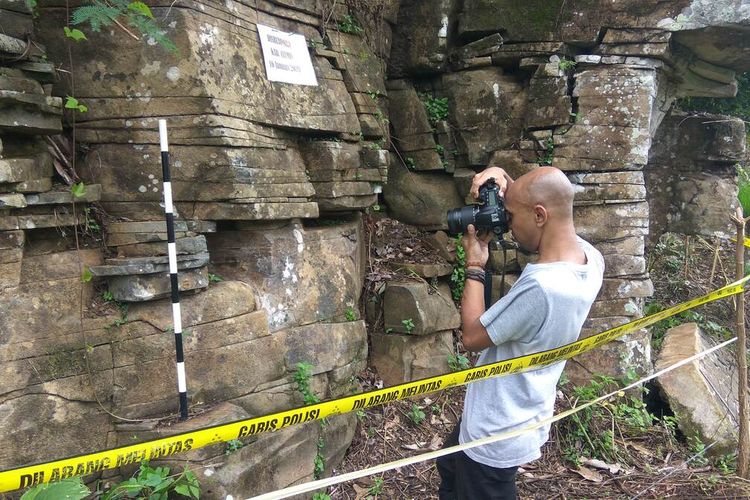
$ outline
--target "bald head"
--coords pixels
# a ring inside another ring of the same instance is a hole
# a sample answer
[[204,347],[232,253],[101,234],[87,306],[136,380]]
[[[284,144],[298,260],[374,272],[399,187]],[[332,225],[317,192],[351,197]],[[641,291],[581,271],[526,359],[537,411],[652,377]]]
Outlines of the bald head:
[[560,218],[572,218],[572,209],[574,194],[574,188],[564,173],[555,167],[542,166],[520,177],[512,184],[508,188],[506,196],[529,206],[542,205],[551,217]]

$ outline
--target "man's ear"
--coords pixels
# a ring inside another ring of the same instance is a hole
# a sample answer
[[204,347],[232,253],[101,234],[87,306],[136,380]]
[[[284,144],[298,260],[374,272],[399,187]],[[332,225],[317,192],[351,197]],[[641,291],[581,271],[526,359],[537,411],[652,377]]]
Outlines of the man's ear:
[[546,222],[548,215],[545,207],[541,205],[535,205],[533,209],[534,214],[535,222],[537,226],[542,226]]

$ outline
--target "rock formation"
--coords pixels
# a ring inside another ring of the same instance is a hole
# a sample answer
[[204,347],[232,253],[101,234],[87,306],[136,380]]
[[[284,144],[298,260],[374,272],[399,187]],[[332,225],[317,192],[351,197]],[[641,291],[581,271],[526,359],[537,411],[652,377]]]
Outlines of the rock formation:
[[[434,233],[439,263],[394,262],[415,279],[389,281],[367,308],[371,327],[382,317],[386,327],[371,334],[372,359],[387,384],[446,372],[459,316],[446,288],[451,270],[444,212],[465,203],[472,174],[489,163],[503,166],[514,176],[550,163],[566,172],[576,187],[575,215],[580,233],[603,252],[607,267],[605,284],[584,331],[585,336],[642,316],[643,299],[653,293],[645,258],[648,240],[664,229],[713,236],[725,233],[736,201],[732,164],[744,155],[744,125],[737,119],[685,116],[671,107],[682,96],[732,96],[736,90],[735,73],[750,68],[749,14],[739,0],[677,0],[660,2],[576,0],[463,0],[344,2],[309,0],[148,2],[177,52],[112,26],[79,43],[62,36],[68,10],[60,0],[40,1],[36,23],[24,0],[0,0],[0,319],[4,372],[0,386],[1,468],[96,450],[166,432],[146,419],[168,416],[177,409],[170,312],[157,119],[168,120],[189,395],[192,413],[210,410],[180,425],[186,428],[262,414],[304,404],[292,378],[299,363],[312,363],[311,389],[322,399],[357,391],[355,376],[368,362],[367,331],[358,314],[367,261],[362,212],[385,206],[392,217]],[[193,453],[191,460],[212,464],[206,497],[247,496],[312,478],[317,439],[324,438],[326,463],[335,465],[350,442],[355,422],[343,415],[324,428],[315,423],[259,437],[238,453],[226,457],[218,447]],[[257,29],[258,24],[305,36],[318,86],[268,81]],[[648,332],[642,330],[570,362],[571,378],[651,370]],[[493,261],[510,273],[495,280],[496,296],[513,283],[524,257],[494,254]],[[60,136],[67,104],[66,132],[75,145]],[[145,420],[131,426],[117,418]]]

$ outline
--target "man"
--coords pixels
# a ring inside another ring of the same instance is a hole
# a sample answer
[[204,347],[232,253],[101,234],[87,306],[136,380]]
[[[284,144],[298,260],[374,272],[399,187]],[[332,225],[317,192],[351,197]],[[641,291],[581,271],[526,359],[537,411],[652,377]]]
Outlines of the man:
[[[554,348],[575,341],[601,286],[604,266],[601,253],[576,235],[573,220],[574,187],[560,170],[550,167],[540,167],[514,181],[499,167],[490,167],[473,177],[471,192],[476,199],[480,185],[494,177],[504,198],[512,236],[523,250],[538,253],[538,262],[527,265],[506,296],[484,311],[484,285],[474,272],[468,271],[461,303],[462,341],[467,351],[481,351],[477,366]],[[445,442],[446,447],[526,427],[552,416],[558,381],[564,367],[564,361],[532,371],[478,381],[468,385],[461,422]],[[516,499],[515,477],[518,466],[541,457],[540,448],[548,438],[549,424],[513,438],[455,453],[438,459],[437,464],[442,480],[439,493],[441,499]],[[487,261],[490,235],[477,234],[474,227],[470,225],[462,241],[466,254],[467,270],[482,270]]]

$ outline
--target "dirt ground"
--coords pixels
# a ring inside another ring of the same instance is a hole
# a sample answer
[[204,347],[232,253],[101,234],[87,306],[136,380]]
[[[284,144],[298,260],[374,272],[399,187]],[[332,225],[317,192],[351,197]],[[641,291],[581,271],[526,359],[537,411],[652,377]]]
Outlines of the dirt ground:
[[[520,499],[641,498],[750,498],[750,481],[735,476],[730,460],[705,459],[701,450],[689,445],[678,432],[669,432],[663,422],[657,419],[643,431],[631,435],[610,417],[590,422],[592,434],[612,425],[617,461],[608,462],[580,456],[571,461],[568,448],[570,427],[564,420],[553,425],[549,442],[544,446],[542,458],[524,466],[519,472],[517,481]],[[362,469],[439,449],[461,413],[465,388],[458,387],[413,400],[400,401],[360,412],[356,436],[341,466],[331,472],[335,475]],[[734,251],[732,242],[666,235],[649,255],[649,270],[655,286],[655,294],[648,307],[660,309],[703,294],[734,280]],[[432,460],[330,487],[327,493],[334,499],[422,499],[437,498],[439,476]],[[393,274],[385,264],[388,259],[413,256],[415,263],[422,252],[434,255],[418,230],[391,221],[376,223],[370,220],[373,241],[368,287],[374,291]],[[734,311],[730,300],[701,307],[698,318],[720,337],[733,328]],[[383,386],[374,369],[369,368],[359,376],[364,389],[368,391]],[[568,409],[574,400],[568,388],[561,387],[555,413]]]

